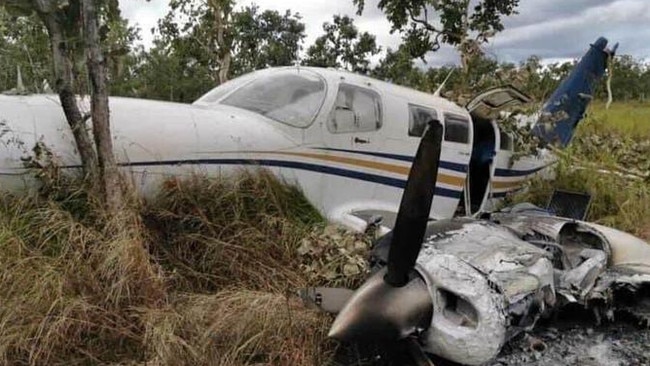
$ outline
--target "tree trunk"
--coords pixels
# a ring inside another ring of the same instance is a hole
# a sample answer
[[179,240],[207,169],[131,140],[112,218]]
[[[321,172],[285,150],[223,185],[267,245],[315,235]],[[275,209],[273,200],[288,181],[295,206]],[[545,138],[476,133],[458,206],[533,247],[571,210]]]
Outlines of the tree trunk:
[[228,81],[228,77],[231,61],[231,56],[230,52],[228,52],[222,57],[221,62],[221,67],[219,70],[219,83],[222,84]]
[[225,34],[228,23],[228,19],[230,15],[230,6],[228,3],[229,0],[209,0],[209,6],[211,7],[214,14],[214,31],[216,35],[217,53],[219,67],[218,76],[219,85],[227,81],[232,58],[230,49],[231,45],[227,43]]
[[64,36],[63,30],[54,13],[48,13],[38,12],[47,29],[51,43],[54,67],[55,85],[55,89],[58,93],[63,110],[74,137],[80,158],[85,178],[90,182],[94,181],[97,175],[97,157],[88,131],[85,124],[85,119],[79,108],[73,88],[74,80],[72,65],[68,55],[69,51]]
[[91,87],[91,115],[93,127],[93,134],[97,151],[100,177],[99,181],[105,201],[106,209],[111,213],[116,213],[123,205],[122,193],[120,185],[120,175],[113,152],[112,138],[110,128],[110,116],[108,100],[106,61],[100,46],[100,42],[98,30],[98,16],[95,0],[82,0],[82,10],[84,37],[87,60],[87,65]]

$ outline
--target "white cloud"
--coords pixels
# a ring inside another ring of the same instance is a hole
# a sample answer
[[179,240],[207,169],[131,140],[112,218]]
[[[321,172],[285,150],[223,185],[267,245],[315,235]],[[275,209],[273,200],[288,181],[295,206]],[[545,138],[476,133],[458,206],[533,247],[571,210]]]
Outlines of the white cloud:
[[157,26],[157,21],[167,13],[169,0],[122,0],[120,3],[120,8],[123,16],[128,19],[131,24],[141,28],[140,34],[142,38],[142,43],[147,48],[151,46],[153,39],[151,29]]

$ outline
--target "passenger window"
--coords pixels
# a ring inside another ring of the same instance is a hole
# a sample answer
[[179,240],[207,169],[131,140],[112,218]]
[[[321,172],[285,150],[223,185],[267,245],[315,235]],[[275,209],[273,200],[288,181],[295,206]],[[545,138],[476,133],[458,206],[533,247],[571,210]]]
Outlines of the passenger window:
[[382,125],[381,103],[379,94],[371,90],[346,84],[341,84],[339,88],[334,107],[328,119],[328,128],[330,132],[336,133],[365,132],[374,131],[380,129]]
[[436,111],[431,109],[413,105],[409,104],[409,128],[408,135],[415,137],[422,137],[426,126],[429,122],[433,120],[437,120],[437,116]]
[[452,114],[445,114],[445,141],[460,143],[469,143],[469,121],[464,117]]
[[513,141],[511,136],[507,133],[503,131],[500,131],[500,150],[504,150],[511,151],[513,150]]

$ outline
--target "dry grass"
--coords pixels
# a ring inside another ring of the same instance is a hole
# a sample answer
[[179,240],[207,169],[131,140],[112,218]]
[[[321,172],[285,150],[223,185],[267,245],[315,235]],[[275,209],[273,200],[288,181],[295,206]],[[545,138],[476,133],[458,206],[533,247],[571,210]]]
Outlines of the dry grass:
[[300,259],[295,253],[301,239],[306,236],[312,225],[322,222],[321,218],[296,189],[280,183],[268,173],[255,174],[243,172],[237,178],[212,180],[201,177],[194,177],[182,182],[168,181],[162,193],[154,203],[147,207],[144,214],[146,225],[155,236],[152,252],[172,275],[174,283],[179,286],[201,292],[217,290],[230,287],[234,278],[238,285],[255,290],[282,291],[304,285],[299,269]]
[[305,308],[290,294],[321,275],[305,271],[311,260],[298,254],[304,238],[319,238],[324,227],[322,220],[297,190],[279,182],[267,172],[241,174],[233,179],[208,179],[201,177],[167,183],[158,198],[140,209],[140,214],[129,214],[109,222],[73,185],[61,185],[44,196],[32,197],[2,196],[0,203],[0,363],[8,365],[140,364],[155,365],[319,365],[327,363],[334,349],[324,336],[332,318]]
[[142,239],[135,231],[123,227],[117,231],[110,223],[103,226],[91,227],[79,223],[66,211],[47,201],[3,197],[0,213],[0,298],[3,305],[0,309],[0,359],[5,364],[72,364],[100,360],[113,361],[131,353],[140,341],[143,324],[135,319],[134,307],[153,306],[164,301],[165,294],[162,279],[156,265],[150,261]]
[[182,294],[166,309],[149,311],[144,316],[149,320],[146,334],[149,357],[158,364],[171,365],[244,365],[249,364],[272,365],[320,365],[325,363],[329,355],[327,345],[323,343],[329,320],[320,314],[305,310],[302,304],[283,295],[274,293],[246,290],[225,290],[212,295]]

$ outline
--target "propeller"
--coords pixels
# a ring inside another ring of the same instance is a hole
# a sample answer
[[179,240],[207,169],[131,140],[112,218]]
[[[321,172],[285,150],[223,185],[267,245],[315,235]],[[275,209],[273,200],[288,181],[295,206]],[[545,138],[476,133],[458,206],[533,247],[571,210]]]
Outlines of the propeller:
[[405,338],[430,321],[432,314],[432,300],[425,282],[414,269],[415,263],[423,242],[435,190],[440,157],[443,128],[439,121],[431,120],[425,130],[412,165],[403,194],[391,239],[387,266],[370,277],[353,295],[337,316],[329,332],[329,337],[344,341],[395,341]]

